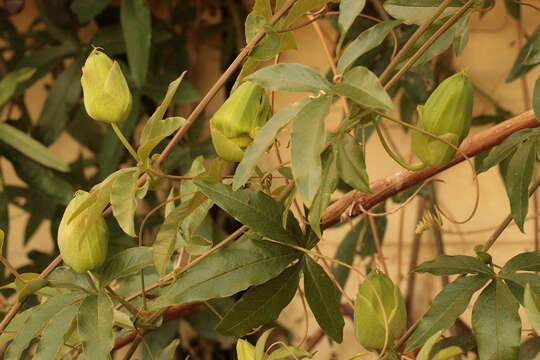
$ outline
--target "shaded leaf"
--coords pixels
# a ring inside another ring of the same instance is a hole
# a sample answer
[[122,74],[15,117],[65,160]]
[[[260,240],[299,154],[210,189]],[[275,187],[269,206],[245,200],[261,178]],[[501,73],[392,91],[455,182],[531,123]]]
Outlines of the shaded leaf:
[[532,45],[540,36],[540,26],[538,26],[534,32],[528,39],[521,49],[505,82],[511,82],[519,78],[527,73],[534,68],[534,65],[530,65],[523,63],[526,59],[530,49]]
[[277,319],[282,310],[292,299],[297,289],[302,265],[299,263],[285,270],[277,277],[263,284],[251,288],[240,298],[223,318],[215,329],[218,331],[227,335],[243,336],[248,332],[260,325],[264,325]]
[[341,0],[340,5],[338,18],[338,22],[340,33],[340,37],[338,43],[338,49],[336,52],[338,53],[345,38],[349,29],[354,22],[357,16],[361,13],[365,6],[366,2],[365,0]]
[[525,288],[524,297],[524,304],[525,310],[527,314],[528,319],[531,324],[536,332],[539,333],[540,331],[540,302],[537,296],[533,293],[529,284],[527,284]]
[[245,184],[252,174],[260,158],[269,148],[273,143],[274,139],[281,129],[287,125],[292,119],[296,117],[299,111],[303,108],[307,101],[308,100],[303,100],[301,103],[288,107],[273,115],[265,125],[261,129],[251,144],[247,147],[243,158],[236,169],[233,181],[233,190],[236,191]]
[[438,339],[441,335],[442,331],[438,331],[429,337],[425,343],[425,344],[421,349],[416,358],[418,360],[429,360],[429,356],[433,347]]
[[194,182],[201,191],[228,213],[237,220],[261,235],[277,241],[295,244],[297,245],[302,243],[302,234],[297,221],[292,214],[289,213],[288,218],[287,227],[283,229],[281,215],[283,214],[284,208],[282,204],[277,202],[262,192],[253,189],[239,190],[235,192],[228,186],[223,184],[204,182],[198,180]]
[[182,126],[186,123],[186,119],[179,117],[168,117],[168,118],[154,122],[151,131],[149,135],[149,139],[137,149],[137,153],[142,161],[147,161],[153,149],[164,139],[168,136],[172,134]]
[[341,82],[333,86],[333,89],[339,94],[347,97],[359,104],[378,108],[382,108],[390,110],[394,108],[392,100],[384,89],[379,80],[371,71],[364,67],[358,66],[346,72]]
[[246,77],[245,80],[252,81],[270,90],[294,92],[311,92],[317,94],[321,91],[329,92],[330,84],[319,72],[309,66],[295,63],[283,63],[265,67]]
[[528,187],[532,179],[536,154],[535,147],[535,141],[528,138],[516,151],[510,158],[504,174],[504,180],[508,197],[510,201],[512,217],[522,232],[524,231],[524,224],[525,218],[528,212],[529,199],[528,192]]
[[533,93],[533,101],[532,99],[533,105],[533,109],[536,117],[540,122],[540,75],[536,80]]
[[184,304],[216,298],[230,296],[251,286],[263,283],[273,278],[283,271],[289,263],[299,256],[298,252],[290,248],[267,241],[248,239],[218,250],[185,272],[178,281],[173,284],[164,294],[150,304],[150,309],[154,310],[173,304]]
[[87,359],[98,360],[102,359],[107,360],[110,358],[109,354],[114,344],[114,340],[112,328],[114,316],[113,309],[114,304],[107,294],[103,293],[96,295],[91,295],[85,298],[83,302],[81,303],[77,317],[77,325],[79,337],[82,343],[83,353]]
[[154,263],[159,274],[164,276],[171,256],[174,251],[178,229],[183,222],[185,218],[191,214],[208,199],[207,197],[199,192],[198,192],[188,201],[182,203],[171,212],[160,228],[153,245],[154,253]]
[[[393,28],[402,23],[402,21],[396,20],[386,21],[375,25],[362,32],[356,39],[352,41],[350,45],[346,48],[340,57],[337,64],[337,73],[342,74],[361,56],[371,50],[380,45]],[[354,6],[358,6],[363,1],[353,0]],[[342,15],[340,11],[340,20]],[[343,6],[343,1],[340,5]]]
[[326,132],[325,119],[330,110],[331,98],[327,96],[321,96],[308,102],[299,112],[292,125],[291,134],[291,164],[293,175],[299,192],[306,205],[310,206],[320,186],[322,171],[321,154],[326,144]]
[[263,26],[266,35],[260,40],[250,53],[250,57],[251,57],[258,61],[264,61],[269,60],[277,54],[280,48],[280,37],[276,31],[269,26]]
[[110,198],[113,213],[119,225],[125,233],[133,237],[136,237],[135,230],[134,217],[137,204],[135,195],[137,190],[137,184],[136,169],[132,171],[124,173],[117,177],[112,186]]
[[519,254],[513,257],[503,266],[502,271],[504,272],[519,271],[517,270],[526,271],[540,271],[540,251],[535,251],[531,252],[527,252]]
[[141,0],[124,0],[121,6],[120,17],[124,38],[126,45],[128,59],[132,76],[136,85],[140,88],[145,82],[148,69],[151,39],[151,15],[147,1]]
[[305,257],[304,270],[304,289],[307,301],[319,325],[332,339],[339,343],[342,341],[343,333],[344,321],[340,311],[339,292],[336,286],[328,276],[321,266],[319,265],[309,257]]
[[44,329],[39,342],[35,353],[33,359],[40,360],[48,359],[53,360],[57,359],[58,354],[64,343],[64,334],[66,334],[71,327],[80,304],[72,304],[65,307],[52,317]]
[[337,167],[339,176],[343,181],[357,190],[366,193],[372,193],[369,184],[369,180],[365,164],[361,145],[349,134],[345,133],[336,141],[337,150],[336,155]]
[[[437,7],[441,4],[442,0],[386,0],[383,5],[385,9],[392,17],[403,20],[407,24],[411,24],[422,25],[435,11]],[[453,15],[462,5],[461,1],[453,0],[438,18],[443,18]]]
[[439,331],[445,331],[453,325],[459,315],[463,313],[469,304],[471,298],[474,293],[484,286],[488,279],[482,276],[472,276],[468,277],[461,277],[444,287],[442,291],[435,297],[428,311],[424,314],[406,347],[405,352],[409,352],[419,346],[425,343],[431,336]]
[[512,360],[518,358],[521,335],[521,321],[518,312],[519,303],[514,297],[506,285],[502,280],[497,279],[484,289],[478,298],[474,306],[472,314],[472,327],[478,346],[478,352],[479,358],[487,360]]
[[91,20],[103,10],[106,8],[109,2],[108,0],[95,0],[91,1],[85,0],[74,0],[71,4],[70,9],[76,14],[78,18],[81,23],[85,23]]
[[462,255],[451,256],[447,255],[442,255],[433,260],[425,262],[420,265],[413,270],[414,272],[425,273],[429,273],[440,276],[442,275],[465,274],[470,273],[485,274],[483,275],[493,276],[494,274],[493,270],[480,260],[474,257]]
[[31,67],[23,67],[9,73],[1,80],[0,85],[0,106],[4,105],[10,98],[14,95],[17,88],[18,84],[23,82],[29,79],[36,71],[36,69]]
[[96,292],[95,286],[92,280],[87,273],[83,274],[80,274],[74,271],[71,267],[65,266],[60,266],[55,268],[51,274],[47,278],[50,287],[69,288],[82,290],[88,292]]
[[102,267],[100,280],[103,286],[105,286],[114,280],[134,274],[145,268],[153,264],[153,249],[149,247],[132,247],[118,253],[109,258]]
[[47,167],[63,172],[69,172],[69,166],[54,153],[42,144],[37,141],[16,128],[6,123],[0,123],[0,140],[6,143],[31,159]]

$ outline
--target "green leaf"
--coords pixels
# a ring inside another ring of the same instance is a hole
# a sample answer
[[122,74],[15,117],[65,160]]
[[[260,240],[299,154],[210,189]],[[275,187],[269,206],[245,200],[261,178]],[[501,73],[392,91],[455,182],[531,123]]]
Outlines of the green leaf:
[[460,56],[463,52],[468,42],[469,38],[470,19],[471,19],[472,12],[466,12],[458,21],[455,26],[455,32],[453,41],[454,49],[456,56]]
[[280,46],[280,37],[276,31],[272,27],[268,26],[263,26],[266,35],[260,40],[250,53],[250,57],[251,57],[258,61],[266,61],[271,59],[279,52]]
[[535,39],[535,40],[531,45],[527,54],[527,56],[524,61],[524,64],[531,65],[535,65],[539,63],[540,61],[540,36]]
[[[183,80],[180,84],[177,91],[171,100],[171,104],[181,104],[197,102],[201,99],[201,96],[197,89],[192,84],[185,80]],[[147,84],[143,87],[142,92],[151,98],[155,103],[160,104],[165,95],[169,82],[165,79],[168,77],[159,76],[161,77],[150,79]],[[174,77],[176,77],[176,73]]]
[[528,39],[521,49],[505,82],[511,82],[521,77],[526,74],[534,68],[534,65],[530,65],[523,62],[527,59],[526,58],[533,43],[535,43],[540,36],[540,26],[538,26],[532,35]]
[[301,262],[285,270],[277,277],[263,284],[250,288],[235,304],[223,318],[216,328],[217,331],[228,335],[243,336],[248,332],[260,325],[264,325],[277,319],[282,310],[292,299],[297,290],[300,274],[302,268]]
[[533,102],[533,107],[534,113],[537,119],[540,123],[540,76],[539,76],[536,81],[535,83],[532,102]]
[[[4,154],[11,162],[18,176],[25,181],[28,186],[44,195],[48,198],[53,200],[61,204],[66,205],[72,199],[74,192],[72,185],[53,171],[27,158],[14,150],[8,149]],[[0,135],[2,132],[1,125],[5,125],[0,123]]]
[[[161,103],[156,109],[145,125],[141,134],[140,143],[143,145],[149,141],[156,136],[160,136],[167,127],[160,124],[170,104],[173,99],[186,72],[183,72],[176,80],[172,81],[169,85],[166,93]],[[155,130],[153,129],[158,128]]]
[[522,232],[524,232],[524,224],[525,218],[528,212],[529,199],[528,192],[528,187],[532,179],[536,154],[535,147],[535,141],[532,139],[527,139],[516,151],[511,157],[507,166],[504,177],[507,195],[510,201],[512,217]]
[[321,266],[309,257],[305,257],[304,270],[304,289],[307,301],[319,325],[327,334],[330,337],[337,342],[341,343],[343,335],[344,320],[340,311],[339,291],[336,286],[328,276]]
[[333,86],[333,89],[339,94],[347,97],[359,104],[378,108],[382,108],[390,110],[394,108],[392,100],[384,89],[376,75],[375,75],[365,67],[358,66],[346,72],[341,82]]
[[536,274],[530,273],[509,273],[501,272],[499,276],[506,281],[508,286],[518,301],[523,305],[524,289],[528,283],[533,291],[537,296],[540,296],[540,278]]
[[178,230],[185,218],[191,214],[200,206],[205,203],[207,197],[199,192],[197,192],[189,201],[183,202],[170,213],[161,226],[155,240],[153,245],[154,253],[154,263],[159,274],[164,276],[171,256],[174,251],[176,240]]
[[[185,319],[190,325],[201,337],[226,344],[231,344],[236,342],[236,337],[223,335],[215,330],[216,327],[220,320],[207,306],[201,306],[198,310],[185,317]],[[234,305],[234,299],[230,298],[224,298],[209,300],[208,303],[221,314],[225,313]]]
[[308,102],[299,112],[292,125],[291,134],[291,164],[293,175],[299,192],[306,205],[310,206],[320,186],[322,171],[321,154],[326,144],[326,132],[325,119],[330,110],[331,100],[330,96],[321,96]]
[[57,359],[58,354],[64,343],[64,334],[66,334],[72,325],[79,306],[79,304],[72,304],[65,307],[52,317],[44,329],[39,342],[35,353],[33,359],[40,360],[53,360]]
[[[292,24],[295,20],[306,13],[310,11],[319,9],[330,1],[334,2],[336,0],[297,0],[289,11],[287,16],[285,20],[285,26],[287,27]],[[281,6],[276,5],[276,9],[279,9]]]
[[521,344],[520,349],[519,360],[540,360],[540,337],[536,336],[528,339]]
[[414,272],[425,273],[429,273],[440,276],[447,275],[459,274],[461,275],[469,273],[483,274],[491,277],[494,276],[493,270],[477,258],[469,256],[461,255],[452,256],[446,255],[442,255],[433,260],[425,262],[420,265],[413,270]]
[[433,347],[438,339],[441,335],[442,331],[438,331],[429,337],[422,348],[418,354],[416,358],[416,360],[430,360],[429,356]]
[[168,118],[154,122],[154,126],[153,126],[149,135],[149,140],[144,143],[137,149],[137,153],[140,159],[144,161],[148,159],[153,149],[164,139],[168,136],[172,134],[183,125],[186,123],[186,119],[179,117],[168,117]]
[[122,28],[127,51],[127,56],[134,82],[139,88],[143,86],[146,81],[150,54],[151,34],[151,14],[146,0],[126,0],[122,2],[120,14]]
[[[392,29],[402,23],[402,21],[396,20],[386,21],[375,25],[362,32],[345,50],[338,60],[337,67],[337,73],[342,74],[361,56],[371,50],[380,45]],[[358,3],[362,3],[362,1],[354,1]],[[341,11],[340,13],[340,19],[341,17]]]
[[281,215],[283,214],[284,208],[282,204],[277,202],[263,192],[251,189],[239,190],[235,192],[228,186],[223,184],[204,182],[198,180],[194,182],[205,195],[212,200],[220,207],[241,223],[247,226],[257,233],[271,239],[286,243],[297,244],[302,244],[302,234],[299,226],[293,215],[289,213],[288,218],[287,227],[283,229]]
[[536,332],[539,333],[540,331],[540,302],[537,296],[533,293],[529,284],[527,284],[525,288],[524,297],[524,304],[525,310],[527,314],[528,319],[531,324]]
[[74,0],[71,4],[70,9],[76,14],[78,18],[81,23],[85,23],[91,20],[100,13],[106,8],[109,2],[108,0],[95,0],[91,1],[85,0]]
[[520,20],[521,16],[520,4],[512,0],[504,0],[505,5],[508,13],[517,20]]
[[114,305],[108,295],[103,292],[97,295],[91,295],[85,298],[80,306],[77,318],[77,324],[79,337],[82,343],[83,353],[86,359],[99,360],[103,359],[106,360],[110,359],[109,353],[114,345],[114,339],[112,330],[114,315],[113,309]]
[[529,252],[521,253],[513,257],[503,266],[502,271],[508,273],[506,272],[519,271],[540,271],[540,251]]
[[52,144],[64,130],[71,118],[71,112],[80,99],[82,89],[80,80],[81,76],[81,68],[87,56],[86,52],[77,57],[69,67],[58,76],[49,91],[36,125],[34,136],[46,145]]
[[37,141],[16,128],[6,123],[0,123],[0,140],[6,143],[31,159],[47,167],[63,172],[69,172],[69,166],[46,147]]
[[428,311],[424,314],[406,347],[405,351],[406,353],[425,343],[431,336],[439,331],[444,331],[453,325],[458,316],[462,314],[466,309],[474,293],[484,286],[488,279],[485,276],[478,276],[461,277],[444,287],[440,293],[435,297]]
[[81,294],[68,294],[52,297],[42,304],[37,306],[37,307],[26,320],[24,324],[20,329],[17,335],[8,347],[4,355],[5,360],[20,360],[24,351],[33,339],[40,334],[43,328],[51,318],[66,306],[75,303],[85,296]]
[[49,286],[57,288],[68,288],[80,290],[91,293],[96,291],[95,285],[90,277],[87,273],[83,274],[80,274],[76,272],[71,268],[67,266],[60,266],[55,268],[51,274],[47,278]]
[[[122,157],[125,152],[125,150],[122,144],[111,127],[108,127],[103,139],[101,150],[98,155],[99,173],[99,178],[104,179],[118,168]],[[137,124],[140,117],[141,107],[141,98],[135,93],[133,97],[132,111],[126,120],[119,124],[119,128],[125,137],[129,140],[135,127]]]
[[[437,7],[441,4],[442,0],[386,0],[384,3],[384,8],[392,17],[403,20],[407,24],[411,24],[422,25],[435,11]],[[463,5],[459,0],[453,0],[438,18],[441,19],[452,15]]]
[[366,169],[361,145],[357,142],[355,138],[348,133],[344,133],[337,141],[336,145],[337,147],[337,168],[339,176],[344,182],[356,189],[364,193],[372,193],[370,188],[368,175]]
[[115,279],[119,279],[134,274],[147,267],[153,265],[153,249],[149,247],[132,247],[118,253],[109,258],[102,267],[100,280],[103,286],[105,286]]
[[236,191],[248,181],[252,174],[260,158],[269,148],[273,143],[274,139],[281,129],[287,125],[292,119],[296,117],[299,111],[303,108],[307,101],[308,100],[304,100],[297,105],[293,105],[284,109],[273,115],[265,125],[261,129],[251,144],[246,148],[244,156],[242,160],[239,164],[236,170],[233,181],[233,190]]
[[274,351],[264,359],[267,360],[275,360],[295,358],[302,358],[306,357],[308,358],[312,358],[312,354],[305,350],[297,348],[290,346],[283,346]]
[[4,347],[4,344],[16,338],[20,330],[24,325],[26,321],[29,317],[35,310],[39,309],[39,306],[34,306],[19,314],[12,320],[9,323],[5,329],[0,336],[0,346]]
[[160,351],[157,354],[155,358],[157,360],[171,360],[176,359],[176,350],[180,343],[180,339],[174,339],[172,342]]
[[519,304],[510,291],[505,283],[502,280],[498,279],[491,282],[491,284],[482,291],[475,304],[472,313],[472,328],[477,342],[479,358],[484,360],[514,360],[518,358],[521,335],[521,321],[518,312]]
[[[445,350],[452,349],[456,349],[456,348],[461,350],[460,354],[463,354],[472,351],[476,348],[476,342],[472,333],[467,335],[462,335],[445,337],[434,345],[431,352],[432,355],[435,354],[432,358],[432,360],[437,360],[437,357],[438,356],[442,356],[438,360],[442,360],[447,358],[441,358],[446,354]],[[455,352],[453,356],[457,355]]]
[[23,82],[29,79],[36,71],[36,69],[31,67],[22,67],[17,70],[13,71],[8,74],[1,80],[0,85],[0,106],[4,105],[10,98],[14,95],[17,88],[18,84]]
[[311,67],[305,65],[294,63],[283,63],[265,67],[246,77],[245,80],[255,82],[268,89],[274,91],[301,92],[311,92],[317,94],[321,91],[329,92],[330,84],[321,74]]
[[538,129],[524,129],[514,133],[508,137],[499,145],[495,148],[491,150],[481,163],[481,166],[476,169],[478,173],[486,171],[492,167],[498,164],[502,161],[509,157],[516,149],[516,147],[524,141],[538,134]]
[[322,175],[320,188],[315,196],[308,215],[308,219],[311,227],[320,239],[321,235],[320,222],[323,213],[329,205],[332,193],[334,192],[337,187],[339,178],[338,177],[335,155],[335,152],[331,147],[322,154]]
[[110,201],[113,213],[119,225],[125,233],[133,237],[136,237],[135,230],[134,217],[137,204],[136,196],[135,196],[137,189],[137,179],[136,175],[137,171],[135,169],[132,171],[124,173],[117,177],[112,186]]
[[178,281],[173,284],[164,294],[150,304],[150,310],[156,310],[169,305],[191,303],[216,298],[229,296],[254,285],[258,285],[274,278],[286,268],[288,264],[300,255],[297,251],[287,247],[267,241],[248,239],[218,250],[185,272]]
[[338,43],[338,50],[335,52],[337,53],[341,52],[339,50],[346,36],[348,31],[358,15],[362,12],[365,6],[366,2],[365,0],[341,0],[340,5],[338,19],[338,24],[340,31],[340,37]]

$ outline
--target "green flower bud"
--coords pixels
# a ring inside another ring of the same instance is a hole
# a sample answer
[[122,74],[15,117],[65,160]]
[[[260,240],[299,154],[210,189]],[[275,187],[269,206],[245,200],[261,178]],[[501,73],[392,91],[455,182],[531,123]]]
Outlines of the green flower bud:
[[113,123],[123,122],[128,116],[131,110],[132,102],[131,94],[125,78],[118,63],[110,59],[107,55],[95,47],[88,57],[82,70],[81,84],[82,84],[84,103],[87,113],[95,120]]
[[406,321],[407,317],[404,300],[398,287],[393,283],[389,277],[377,269],[375,269],[367,276],[371,283],[366,280],[360,285],[356,299],[354,315],[355,334],[360,344],[365,348],[369,350],[381,349],[384,345],[386,332],[384,316],[378,300],[371,285],[375,288],[377,293],[381,299],[384,306],[384,310],[388,320],[388,326],[389,330],[388,339],[388,344],[402,334],[406,327]]
[[78,191],[67,207],[61,221],[58,232],[58,245],[64,262],[79,273],[83,273],[101,266],[105,260],[108,248],[108,229],[104,219],[100,212],[96,213],[92,212],[93,208],[89,207],[70,220],[73,214],[79,207],[90,195],[87,191]]
[[236,347],[238,360],[254,360],[255,358],[255,347],[248,342],[248,341],[242,339],[238,339]]
[[263,88],[251,82],[243,82],[231,95],[212,117],[210,121],[210,127],[213,145],[218,155],[225,160],[237,162],[241,161],[243,157],[245,148],[250,145],[260,129],[268,120],[270,113],[270,109],[268,97]]
[[[419,118],[418,127],[442,138],[457,147],[468,134],[472,117],[473,95],[473,87],[471,82],[463,71],[448,78],[441,83],[430,96],[423,107],[418,107]],[[439,140],[418,132],[414,132],[412,143],[413,150],[417,157],[428,166],[433,167],[443,166],[450,162],[456,153],[455,149]]]

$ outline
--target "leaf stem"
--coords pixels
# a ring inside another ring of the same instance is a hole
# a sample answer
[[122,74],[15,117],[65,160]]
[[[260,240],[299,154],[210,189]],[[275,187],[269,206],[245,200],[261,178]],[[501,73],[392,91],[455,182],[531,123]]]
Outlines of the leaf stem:
[[139,158],[136,152],[119,128],[117,124],[118,123],[111,123],[111,126],[117,136],[121,142],[137,162],[139,162]]
[[384,137],[381,131],[379,126],[376,121],[372,121],[375,127],[378,136],[385,150],[391,158],[395,160],[399,165],[408,170],[413,171],[417,171],[422,169],[426,167],[423,163],[419,165],[415,166],[409,165],[402,160],[391,150]]

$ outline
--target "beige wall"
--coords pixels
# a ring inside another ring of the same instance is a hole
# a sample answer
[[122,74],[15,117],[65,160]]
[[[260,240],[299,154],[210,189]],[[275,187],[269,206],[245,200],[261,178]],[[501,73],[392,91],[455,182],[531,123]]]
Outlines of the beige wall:
[[[516,113],[524,111],[521,83],[516,81],[508,85],[504,81],[518,51],[516,40],[516,22],[505,13],[503,2],[498,0],[496,8],[480,20],[475,14],[472,24],[469,44],[462,56],[456,59],[457,66],[466,70],[477,86],[494,96],[505,107]],[[479,177],[480,183],[480,204],[477,213],[471,221],[462,225],[454,225],[446,221],[443,228],[446,251],[450,254],[473,254],[472,246],[486,241],[491,231],[476,231],[496,226],[509,212],[509,204],[497,170],[493,169]],[[441,174],[438,178],[445,180],[445,184],[437,185],[439,201],[458,218],[465,218],[473,205],[474,191],[470,167],[463,163]],[[45,252],[53,250],[47,223],[44,223],[28,244],[23,246],[23,230],[28,216],[16,207],[10,206],[9,258],[16,266],[26,262],[26,253],[35,248]],[[299,62],[312,66],[324,73],[330,68],[316,34],[310,26],[297,31],[298,51],[290,51],[281,56],[283,62]],[[203,93],[218,76],[219,53],[215,43],[196,43],[191,50],[198,87]],[[519,251],[533,249],[532,221],[527,221],[526,234],[521,234],[514,225],[506,230],[493,248],[495,262],[501,263]],[[385,153],[377,139],[371,138],[367,151],[367,166],[372,180],[390,175],[400,169]],[[325,339],[316,348],[319,359],[329,359],[332,353],[341,360],[363,350],[355,343],[352,323],[346,319],[344,342],[331,348]],[[384,242],[384,251],[391,275],[396,281],[397,245],[400,212],[388,217],[388,226]],[[417,280],[417,299],[412,316],[416,318],[425,310],[433,296],[440,288],[440,280],[432,276],[420,275]],[[299,298],[295,297],[293,303],[284,310],[281,319],[288,328],[295,329],[294,343],[302,339],[304,328],[303,311]],[[404,257],[402,261],[402,270],[405,274],[409,267],[410,245],[416,223],[416,200],[404,210]],[[81,150],[69,135],[63,134],[51,148],[66,161],[75,159]],[[31,88],[25,95],[35,119],[44,100],[45,91],[44,86],[50,79],[45,79]],[[321,250],[328,255],[333,255],[337,245],[349,228],[345,226],[338,229],[327,231],[321,244]],[[408,154],[410,146],[408,137],[398,127],[388,124],[390,132],[401,153]],[[426,231],[422,239],[420,261],[432,258],[437,254],[431,233]],[[534,10],[524,7],[524,25],[527,33],[531,33],[540,21],[540,16]],[[277,94],[276,99],[276,110],[302,98],[302,94]],[[35,15],[35,9],[28,5],[23,13],[16,16],[20,27],[26,27]],[[7,161],[1,161],[7,184],[22,184]],[[356,288],[361,280],[353,273],[346,289],[347,293],[354,298]],[[337,102],[328,118],[329,126],[340,119],[342,109]],[[336,34],[328,23],[322,22],[323,29],[330,44],[334,39]],[[475,103],[475,112],[481,113],[489,106],[479,96]],[[527,76],[528,88],[532,90],[534,81],[540,73],[538,68]],[[314,318],[309,315],[309,335],[318,331]],[[288,159],[286,132],[281,136],[282,152]],[[270,154],[263,165],[269,168],[275,165],[275,156]],[[221,93],[213,107],[215,108],[224,97]],[[406,278],[399,283],[405,290]],[[468,323],[469,314],[462,318]],[[396,206],[389,202],[390,209]]]

